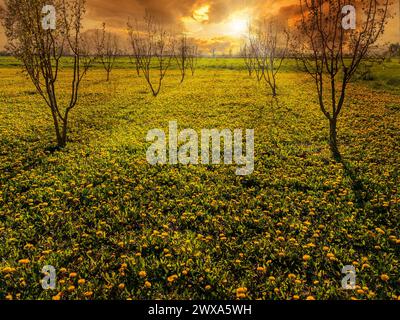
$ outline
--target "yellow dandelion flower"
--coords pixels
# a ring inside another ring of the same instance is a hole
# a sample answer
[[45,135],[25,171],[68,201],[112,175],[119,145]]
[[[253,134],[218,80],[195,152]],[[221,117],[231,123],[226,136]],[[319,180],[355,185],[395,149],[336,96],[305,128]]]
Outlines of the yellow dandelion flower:
[[167,281],[171,283],[178,279],[178,276],[176,275],[172,275],[171,277],[170,275],[167,279]]
[[145,278],[147,275],[148,274],[144,271],[141,271],[138,273],[141,278]]
[[67,290],[70,292],[73,292],[75,290],[75,286],[71,285],[72,286],[69,286]]
[[125,284],[122,283],[118,285],[118,288],[121,290],[125,289]]
[[236,290],[236,297],[239,299],[245,299],[248,291],[249,290],[245,287],[241,287]]
[[13,273],[17,270],[14,268],[10,267],[6,267],[2,269],[2,272],[5,273]]
[[248,290],[246,287],[241,287],[236,290],[236,291],[238,294],[242,293],[246,294]]
[[18,261],[20,264],[29,264],[30,262],[30,260],[28,259],[22,259]]
[[266,268],[264,267],[258,267],[257,270],[259,272],[264,272],[262,273],[266,272]]
[[380,278],[381,278],[382,281],[386,282],[390,279],[388,275],[384,274],[382,274]]

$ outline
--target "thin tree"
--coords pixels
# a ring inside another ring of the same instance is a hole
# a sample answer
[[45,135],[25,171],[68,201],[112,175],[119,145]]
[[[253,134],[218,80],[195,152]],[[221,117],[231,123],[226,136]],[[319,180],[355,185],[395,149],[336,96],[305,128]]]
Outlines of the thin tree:
[[[22,62],[26,73],[34,85],[37,91],[45,101],[51,113],[54,125],[58,147],[62,148],[66,146],[67,139],[69,115],[78,102],[79,90],[82,81],[93,61],[89,56],[81,37],[82,25],[82,19],[85,12],[85,0],[58,0],[50,1],[56,10],[57,14],[56,28],[47,30],[42,23],[44,16],[42,10],[50,2],[46,0],[5,0],[6,7],[1,16],[3,24],[8,41],[7,50]],[[69,97],[67,102],[61,103],[58,94],[61,88],[58,87],[61,61],[63,55],[68,55],[68,59],[72,59],[72,68],[66,69],[71,72],[72,80],[69,89]]]
[[193,77],[197,68],[199,56],[198,47],[199,46],[193,45],[189,48],[189,67],[191,71]]
[[107,83],[110,79],[110,74],[114,67],[117,58],[120,53],[118,41],[116,35],[106,31],[106,25],[104,22],[101,30],[96,29],[95,36],[96,56],[99,60],[104,68],[107,74]]
[[256,71],[258,81],[264,80],[266,84],[271,90],[273,97],[277,96],[277,76],[287,55],[289,46],[289,33],[284,28],[274,21],[267,21],[265,20],[257,26],[259,27],[250,27],[249,40],[250,51],[254,54],[255,62],[254,66]]
[[252,50],[250,45],[248,43],[244,43],[246,44],[241,48],[241,53],[240,53],[243,60],[244,60],[245,66],[248,72],[250,77],[252,76],[254,71],[255,71],[255,58],[253,50]]
[[190,45],[189,47],[187,36],[184,34],[182,34],[175,45],[174,46],[175,50],[174,51],[174,56],[179,69],[181,73],[181,78],[180,83],[183,83],[184,80],[186,75],[187,69],[190,68]]
[[[300,35],[297,44],[298,51],[297,56],[305,70],[315,81],[321,111],[329,121],[330,133],[329,139],[331,152],[335,159],[340,160],[341,156],[338,148],[337,129],[338,120],[344,105],[347,87],[363,60],[373,48],[373,46],[384,32],[385,26],[389,18],[388,8],[390,3],[386,0],[351,1],[347,0],[300,0],[301,13],[302,17],[298,29]],[[346,15],[349,9],[348,5],[353,5],[358,11],[356,28],[352,28],[348,21],[350,16]]]
[[216,58],[217,54],[216,52],[216,48],[214,47],[212,47],[210,53],[211,51],[211,54],[212,58]]
[[[132,50],[138,66],[151,90],[154,97],[157,97],[161,90],[163,81],[170,66],[173,58],[173,43],[171,37],[165,29],[162,24],[157,21],[150,15],[147,12],[142,25],[136,23],[135,27],[128,21],[128,31]],[[157,80],[153,82],[153,77]],[[157,72],[157,76],[153,75]],[[154,68],[155,72],[152,72]]]
[[[140,77],[141,73],[140,66],[140,52],[136,48],[132,50],[132,54],[129,54],[129,56],[130,62],[134,64],[135,66],[136,72],[138,77]],[[131,42],[132,47],[133,49],[136,44],[132,43]]]

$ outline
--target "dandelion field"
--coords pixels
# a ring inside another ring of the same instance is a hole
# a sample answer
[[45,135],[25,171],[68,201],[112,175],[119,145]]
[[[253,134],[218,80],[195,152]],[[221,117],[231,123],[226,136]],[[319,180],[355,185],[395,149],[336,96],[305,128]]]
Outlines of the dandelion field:
[[[102,68],[91,69],[83,84],[79,104],[71,115],[70,140],[65,150],[53,150],[54,134],[50,116],[43,101],[14,60],[4,57],[0,63],[0,299],[323,299],[400,299],[400,176],[400,64],[395,60],[374,71],[377,79],[351,84],[339,126],[339,137],[344,163],[332,161],[327,143],[329,126],[319,108],[314,85],[305,74],[297,71],[293,62],[288,62],[279,76],[277,99],[272,98],[264,87],[248,76],[240,59],[202,59],[195,75],[179,86],[179,70],[170,70],[160,95],[154,99],[128,60],[120,59],[107,84]],[[153,128],[168,128],[168,121],[175,121],[183,128],[255,128],[255,171],[251,176],[238,177],[231,166],[150,166],[146,160],[146,133]],[[44,265],[53,265],[57,271],[57,290],[43,290],[40,284]],[[354,265],[357,273],[357,290],[342,290],[341,285],[343,265]]]

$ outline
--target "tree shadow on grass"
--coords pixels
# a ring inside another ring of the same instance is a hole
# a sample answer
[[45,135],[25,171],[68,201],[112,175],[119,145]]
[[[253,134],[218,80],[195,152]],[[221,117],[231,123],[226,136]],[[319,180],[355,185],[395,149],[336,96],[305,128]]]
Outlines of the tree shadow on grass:
[[[25,141],[17,141],[3,140],[0,144],[0,150],[3,150],[0,155],[4,157],[3,162],[0,166],[0,170],[6,175],[9,180],[14,178],[22,172],[33,170],[46,163],[46,159],[50,156],[61,150],[60,148],[53,144],[44,145],[39,141],[23,140]],[[17,163],[13,159],[20,159]],[[28,148],[27,144],[30,144]]]
[[343,159],[342,155],[341,157],[336,160],[341,163],[344,167],[345,175],[351,179],[351,187],[353,192],[355,196],[355,205],[360,208],[365,208],[366,205],[372,198],[367,189],[364,183],[360,177],[360,174],[357,169],[351,165],[351,163]]

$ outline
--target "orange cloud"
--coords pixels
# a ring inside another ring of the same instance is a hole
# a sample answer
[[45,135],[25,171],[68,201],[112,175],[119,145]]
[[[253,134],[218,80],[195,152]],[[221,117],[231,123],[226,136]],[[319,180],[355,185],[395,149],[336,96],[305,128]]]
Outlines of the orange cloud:
[[[129,18],[140,18],[144,16],[146,10],[162,22],[170,25],[175,30],[185,31],[192,36],[210,44],[211,39],[224,39],[231,42],[232,46],[236,47],[247,20],[275,16],[280,20],[289,22],[299,14],[298,9],[299,0],[116,0],[112,1],[106,0],[87,0],[87,13],[85,19],[86,28],[91,29],[100,27],[102,22],[106,22],[108,27],[113,31],[120,34],[121,38],[126,38],[126,24]],[[392,12],[398,16],[388,24],[385,40],[392,42],[400,42],[400,27],[399,0],[395,0]],[[5,42],[4,34],[0,26],[0,49],[4,46]],[[4,4],[4,0],[0,0],[0,5]],[[218,41],[214,40],[216,44],[221,45]]]

